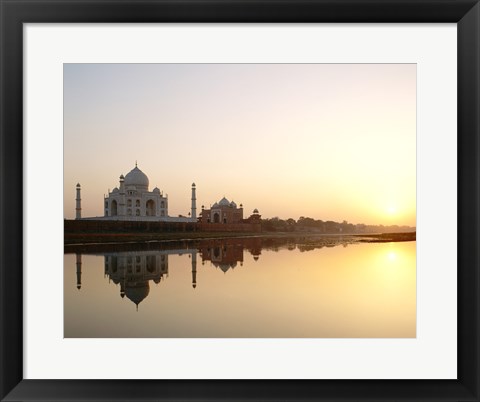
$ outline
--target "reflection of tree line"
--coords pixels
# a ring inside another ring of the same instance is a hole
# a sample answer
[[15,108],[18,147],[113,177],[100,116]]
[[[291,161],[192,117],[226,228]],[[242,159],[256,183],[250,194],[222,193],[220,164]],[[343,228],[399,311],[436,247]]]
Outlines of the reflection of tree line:
[[[197,284],[197,254],[199,254],[203,265],[209,261],[212,265],[225,273],[229,270],[235,268],[238,264],[243,265],[245,251],[249,252],[257,262],[263,249],[276,252],[282,249],[307,251],[326,246],[333,246],[334,244],[325,243],[325,239],[321,239],[315,242],[311,239],[291,238],[257,238],[243,238],[219,239],[197,242],[197,248],[170,249],[137,251],[104,252],[100,254],[104,256],[104,276],[121,288],[119,291],[121,298],[126,297],[138,306],[149,294],[150,287],[149,282],[153,281],[156,285],[168,277],[168,255],[179,255],[187,254],[191,260],[192,286],[195,290]],[[76,264],[77,290],[82,288],[82,253],[76,253]]]
[[331,246],[348,240],[338,236],[331,237],[327,236],[314,237],[310,234],[306,236],[304,235],[280,236],[270,237],[266,236],[258,237],[229,238],[207,239],[192,239],[165,241],[154,241],[135,243],[106,243],[72,245],[65,245],[64,250],[65,253],[88,254],[98,254],[134,251],[151,251],[195,249],[203,249],[220,245],[226,245],[237,244],[242,246],[253,253],[255,249],[263,250],[262,249],[275,251],[286,248],[293,249],[300,246],[306,242],[317,245],[315,247]]

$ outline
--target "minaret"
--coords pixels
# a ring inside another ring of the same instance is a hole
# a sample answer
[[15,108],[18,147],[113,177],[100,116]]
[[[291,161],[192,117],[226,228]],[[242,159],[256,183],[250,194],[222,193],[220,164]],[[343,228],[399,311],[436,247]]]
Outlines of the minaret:
[[81,219],[81,187],[79,183],[77,183],[76,188],[76,219]]
[[123,216],[126,215],[125,204],[126,199],[125,198],[125,192],[124,177],[122,173],[119,178],[119,192],[120,198],[118,208],[117,215]]
[[120,194],[124,193],[125,188],[124,187],[124,178],[123,173],[121,176],[120,174],[119,181],[119,192]]
[[195,183],[192,183],[192,188],[191,207],[191,217],[193,221],[196,221],[196,187]]
[[197,254],[196,250],[192,252],[192,286],[195,290],[196,286],[196,274]]
[[80,290],[81,288],[81,277],[82,271],[81,273],[82,263],[82,255],[78,253],[76,255],[76,267],[77,285],[77,289]]

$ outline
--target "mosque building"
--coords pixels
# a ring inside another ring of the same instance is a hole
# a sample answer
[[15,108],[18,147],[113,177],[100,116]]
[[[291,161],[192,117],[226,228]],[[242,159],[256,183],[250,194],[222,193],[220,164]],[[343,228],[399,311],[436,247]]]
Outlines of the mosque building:
[[202,205],[201,219],[201,223],[217,223],[230,224],[241,223],[243,220],[243,207],[242,203],[238,208],[234,201],[231,202],[227,199],[224,196],[220,201],[216,202],[212,205],[210,209],[206,209]]
[[209,209],[205,209],[203,205],[200,215],[199,221],[204,224],[218,223],[225,224],[231,224],[248,223],[259,224],[261,220],[261,216],[258,210],[254,209],[253,213],[246,219],[243,218],[244,209],[241,203],[238,208],[237,205],[234,201],[230,201],[224,197],[219,201],[214,203]]
[[136,162],[134,167],[126,176],[120,175],[119,180],[119,186],[115,188],[104,197],[104,217],[82,218],[81,213],[81,186],[77,183],[76,190],[76,219],[128,220],[143,221],[196,222],[196,187],[194,182],[192,185],[191,212],[189,217],[170,217],[168,214],[168,195],[165,195],[157,186],[149,192],[149,180],[146,174],[139,169]]

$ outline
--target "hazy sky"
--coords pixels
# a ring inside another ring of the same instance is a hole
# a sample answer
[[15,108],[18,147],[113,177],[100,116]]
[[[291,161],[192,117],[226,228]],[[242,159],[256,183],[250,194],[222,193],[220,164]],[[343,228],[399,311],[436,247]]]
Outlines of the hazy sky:
[[197,208],[209,206],[224,196],[244,206],[246,217],[257,207],[263,217],[298,218],[305,215],[317,219],[372,224],[394,224],[415,226],[416,208],[416,64],[64,64],[64,214],[67,219],[75,216],[75,186],[78,181],[82,186],[82,216],[103,216],[103,195],[117,186],[120,174],[126,175],[138,162],[138,166],[149,178],[151,191],[156,185],[169,196],[169,216],[188,215],[190,208],[191,182],[197,184]]

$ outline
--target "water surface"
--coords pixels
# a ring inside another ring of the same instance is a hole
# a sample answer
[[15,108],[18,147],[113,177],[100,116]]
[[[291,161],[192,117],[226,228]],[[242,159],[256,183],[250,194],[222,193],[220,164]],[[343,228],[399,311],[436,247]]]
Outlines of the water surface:
[[118,337],[265,338],[360,338],[416,337],[416,242],[342,244],[325,246],[325,242],[306,239],[271,240],[256,238],[213,240],[180,244],[129,245],[110,247],[79,250],[75,253],[65,253],[64,261],[64,337]]

